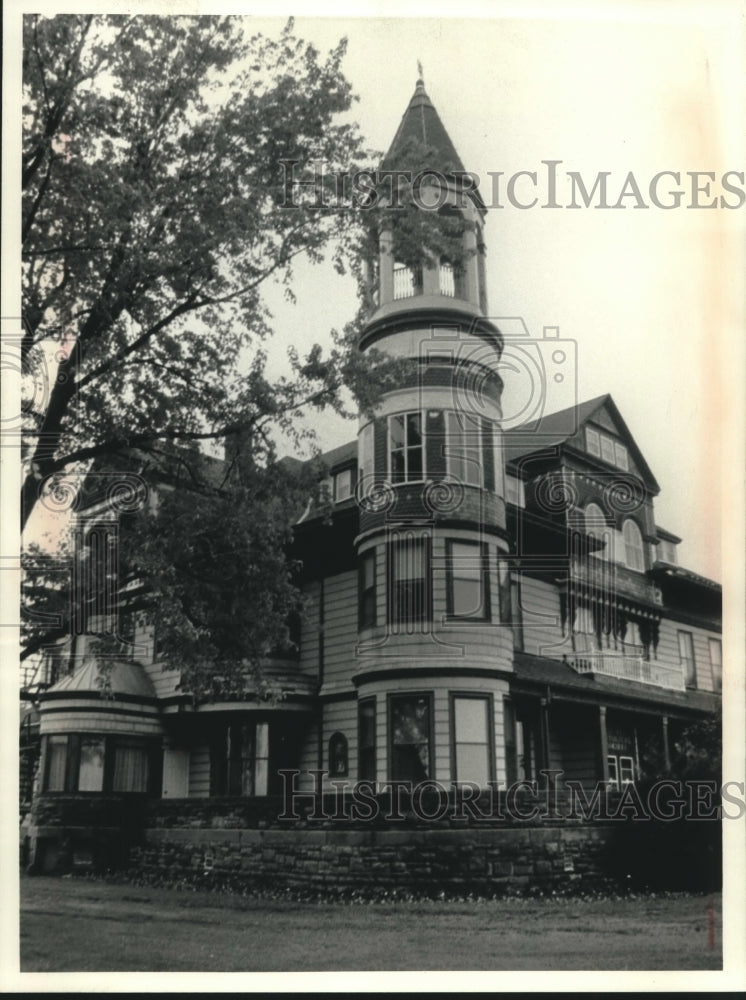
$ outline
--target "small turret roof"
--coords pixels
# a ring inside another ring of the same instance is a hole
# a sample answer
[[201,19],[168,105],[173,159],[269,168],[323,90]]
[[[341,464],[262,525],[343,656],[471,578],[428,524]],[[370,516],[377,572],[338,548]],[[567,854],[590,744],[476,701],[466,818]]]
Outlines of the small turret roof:
[[389,168],[410,140],[415,140],[435,150],[438,159],[429,166],[446,174],[465,171],[463,164],[436,110],[425,89],[423,79],[418,78],[415,90],[388,151],[382,161],[383,169]]

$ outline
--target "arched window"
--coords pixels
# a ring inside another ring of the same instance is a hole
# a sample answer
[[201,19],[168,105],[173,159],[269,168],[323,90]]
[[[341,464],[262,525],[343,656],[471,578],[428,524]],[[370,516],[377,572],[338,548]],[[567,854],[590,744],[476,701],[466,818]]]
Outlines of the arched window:
[[644,555],[642,537],[639,527],[632,519],[626,519],[623,525],[623,536],[625,552],[625,561],[628,568],[641,572],[644,572]]
[[591,550],[591,554],[601,558],[608,559],[610,555],[609,548],[610,536],[603,511],[598,504],[591,502],[585,506],[584,515],[585,529],[587,534],[594,539],[603,543],[603,548]]
[[348,776],[348,743],[346,738],[341,732],[335,732],[331,737],[329,741],[329,768],[331,778]]

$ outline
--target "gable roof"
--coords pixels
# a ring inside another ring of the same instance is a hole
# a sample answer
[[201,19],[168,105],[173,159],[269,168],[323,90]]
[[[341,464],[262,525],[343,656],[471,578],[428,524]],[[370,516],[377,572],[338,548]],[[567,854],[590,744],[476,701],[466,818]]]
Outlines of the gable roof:
[[[659,485],[627,426],[611,395],[607,393],[552,413],[507,431],[505,435],[505,448],[506,462],[514,461],[518,458],[559,446],[570,441],[584,425],[590,421],[602,408],[606,409],[628,448],[644,480],[653,492],[659,492]],[[592,457],[591,461],[603,461]]]

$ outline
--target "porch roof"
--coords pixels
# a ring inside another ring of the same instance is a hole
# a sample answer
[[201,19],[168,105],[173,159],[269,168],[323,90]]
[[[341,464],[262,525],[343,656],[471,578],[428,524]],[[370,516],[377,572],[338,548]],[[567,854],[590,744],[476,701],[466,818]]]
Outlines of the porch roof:
[[566,662],[516,651],[514,662],[515,682],[511,682],[511,687],[540,690],[547,688],[560,689],[568,700],[603,703],[610,702],[630,701],[657,708],[665,715],[664,708],[672,712],[714,712],[720,700],[718,694],[697,690],[677,691],[600,675],[579,674]]

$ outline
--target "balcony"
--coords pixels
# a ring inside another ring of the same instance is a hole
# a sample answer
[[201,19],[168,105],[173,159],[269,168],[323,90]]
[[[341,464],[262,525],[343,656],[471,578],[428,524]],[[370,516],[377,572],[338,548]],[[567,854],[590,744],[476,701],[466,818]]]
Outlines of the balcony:
[[615,562],[590,557],[586,559],[573,559],[570,564],[570,576],[571,580],[599,589],[617,598],[626,598],[657,606],[661,605],[660,591],[642,574],[631,570]]
[[605,676],[677,691],[685,691],[685,683],[682,670],[678,667],[670,667],[635,656],[601,652],[577,654],[570,659],[570,664],[578,673]]

